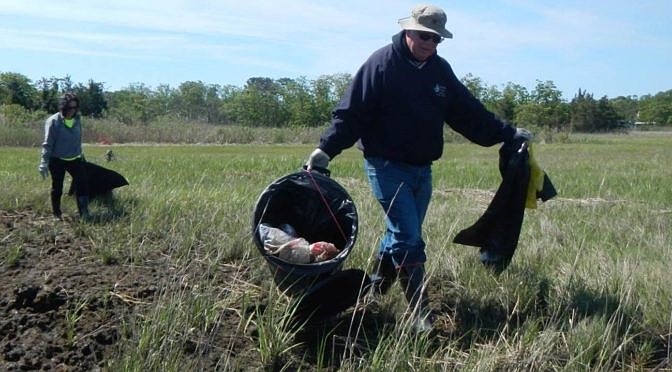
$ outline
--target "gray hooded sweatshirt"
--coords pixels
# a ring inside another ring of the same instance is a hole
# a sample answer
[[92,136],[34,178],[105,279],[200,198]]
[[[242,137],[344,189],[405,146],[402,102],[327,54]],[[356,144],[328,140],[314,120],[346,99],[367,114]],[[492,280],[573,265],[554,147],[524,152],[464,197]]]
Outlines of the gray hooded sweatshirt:
[[82,152],[81,140],[82,136],[81,120],[79,116],[75,116],[72,128],[68,128],[64,123],[64,119],[61,113],[56,113],[48,118],[45,122],[44,131],[44,140],[42,144],[41,160],[42,164],[47,165],[50,157],[54,157],[69,160],[81,156]]

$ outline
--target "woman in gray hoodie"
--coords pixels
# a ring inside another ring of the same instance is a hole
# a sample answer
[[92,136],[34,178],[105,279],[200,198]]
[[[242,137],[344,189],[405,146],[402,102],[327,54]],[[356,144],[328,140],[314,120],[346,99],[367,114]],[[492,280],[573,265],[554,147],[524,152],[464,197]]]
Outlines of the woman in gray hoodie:
[[87,175],[85,169],[82,148],[82,130],[80,116],[78,115],[79,99],[73,93],[66,93],[59,101],[59,112],[52,115],[45,121],[44,140],[42,144],[41,159],[39,166],[39,172],[44,180],[50,173],[52,178],[51,197],[52,210],[56,219],[62,219],[61,202],[65,172],[67,171],[71,176],[75,185],[78,209],[80,217],[85,220],[90,218],[88,207],[89,196]]

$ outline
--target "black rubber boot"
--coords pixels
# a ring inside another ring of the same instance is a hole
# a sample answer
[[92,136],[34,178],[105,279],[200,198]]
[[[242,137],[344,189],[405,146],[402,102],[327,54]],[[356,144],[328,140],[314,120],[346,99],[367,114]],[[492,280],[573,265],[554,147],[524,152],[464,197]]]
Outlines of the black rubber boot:
[[85,220],[89,220],[91,216],[90,216],[88,207],[89,201],[89,200],[88,196],[78,196],[77,199],[77,205],[79,213],[81,219]]
[[60,220],[62,219],[61,202],[61,194],[56,194],[52,192],[50,196],[51,198],[52,211],[55,218]]
[[385,294],[395,282],[398,276],[398,271],[397,271],[390,255],[383,254],[377,256],[374,265],[374,274],[370,275],[370,278],[374,289],[374,293]]
[[427,332],[432,330],[432,318],[431,311],[429,307],[429,300],[424,287],[424,265],[404,267],[400,270],[399,276],[400,282],[403,287],[405,296],[408,302],[409,310],[411,312],[413,329],[417,332]]

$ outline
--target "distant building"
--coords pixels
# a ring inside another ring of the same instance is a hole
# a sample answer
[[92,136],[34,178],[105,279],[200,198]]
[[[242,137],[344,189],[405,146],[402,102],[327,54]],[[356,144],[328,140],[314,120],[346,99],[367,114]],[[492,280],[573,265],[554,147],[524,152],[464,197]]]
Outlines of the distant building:
[[654,121],[641,121],[640,118],[640,114],[639,110],[636,114],[636,118],[633,124],[637,127],[637,126],[656,125],[656,122]]

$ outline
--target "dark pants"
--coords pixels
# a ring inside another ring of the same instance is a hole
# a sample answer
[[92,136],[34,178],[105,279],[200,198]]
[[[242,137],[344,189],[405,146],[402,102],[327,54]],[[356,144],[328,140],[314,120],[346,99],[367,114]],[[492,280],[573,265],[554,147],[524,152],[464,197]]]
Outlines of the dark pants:
[[51,198],[53,213],[59,216],[61,215],[60,203],[63,190],[63,185],[66,170],[72,178],[75,185],[76,193],[77,197],[88,197],[89,193],[87,175],[85,169],[84,163],[81,158],[69,161],[64,160],[52,157],[49,162],[49,169],[52,179]]

